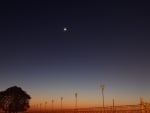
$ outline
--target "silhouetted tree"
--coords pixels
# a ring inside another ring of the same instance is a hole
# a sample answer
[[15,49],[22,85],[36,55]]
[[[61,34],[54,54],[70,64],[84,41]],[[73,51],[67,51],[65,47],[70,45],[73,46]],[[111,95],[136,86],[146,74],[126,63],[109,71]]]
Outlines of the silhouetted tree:
[[2,109],[3,110],[7,113],[13,113],[11,112],[16,113],[17,113],[21,111],[26,111],[29,107],[29,100],[31,99],[30,95],[29,95],[19,87],[15,86],[14,86],[12,87],[11,87],[5,90],[6,91],[1,91],[0,94],[0,106]]

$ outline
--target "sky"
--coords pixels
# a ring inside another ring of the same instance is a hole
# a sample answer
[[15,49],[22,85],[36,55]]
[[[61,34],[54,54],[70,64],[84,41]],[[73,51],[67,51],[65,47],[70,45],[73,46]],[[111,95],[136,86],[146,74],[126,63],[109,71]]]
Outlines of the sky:
[[[90,1],[55,1],[31,0],[29,1],[24,0],[20,1],[4,1],[0,3],[0,82],[0,90],[4,90],[12,86],[17,85],[30,94],[32,98],[31,103],[32,105],[46,102],[47,100],[49,107],[51,104],[51,100],[54,99],[54,103],[56,107],[60,107],[60,97],[63,96],[63,107],[74,107],[75,103],[75,93],[78,92],[78,106],[90,107],[93,106],[102,106],[102,96],[100,88],[100,84],[105,84],[104,94],[105,96],[105,105],[112,105],[112,99],[114,99],[116,105],[131,104],[139,104],[139,98],[143,97],[145,101],[150,102],[150,92],[149,88],[150,84],[150,38],[150,21],[149,23],[150,17],[149,13],[150,9],[148,3],[141,1],[131,2],[125,1],[96,1],[98,2]],[[67,31],[62,30],[66,27]]]

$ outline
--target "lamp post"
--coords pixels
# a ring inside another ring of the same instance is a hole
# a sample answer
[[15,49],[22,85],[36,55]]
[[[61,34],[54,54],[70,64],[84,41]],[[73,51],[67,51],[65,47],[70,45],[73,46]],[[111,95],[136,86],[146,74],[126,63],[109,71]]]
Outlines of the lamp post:
[[42,110],[42,104],[40,102],[40,113]]
[[76,98],[75,103],[75,107],[77,110],[77,98],[78,94],[76,92],[75,95],[75,100]]
[[141,96],[140,101],[141,113],[144,113],[144,101],[142,97]]
[[113,100],[113,113],[114,113],[114,98]]
[[52,112],[53,110],[54,104],[54,100],[52,98]]
[[104,110],[104,91],[105,85],[103,84],[99,86],[101,87],[100,88],[102,93],[103,105],[103,112]]
[[61,97],[61,111],[62,109],[62,105],[63,97]]
[[45,101],[45,112],[47,112],[46,105],[47,105],[47,101]]
[[37,103],[37,110],[39,113],[39,108]]

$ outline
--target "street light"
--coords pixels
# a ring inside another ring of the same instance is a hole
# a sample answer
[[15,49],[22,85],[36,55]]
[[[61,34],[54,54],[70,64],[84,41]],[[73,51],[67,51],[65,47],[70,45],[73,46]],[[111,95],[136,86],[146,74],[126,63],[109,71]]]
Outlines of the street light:
[[54,100],[52,98],[52,109],[53,111],[54,104]]
[[78,94],[76,93],[75,92],[75,97],[76,99],[75,104],[75,108],[77,108],[77,98]]
[[104,91],[105,85],[103,84],[99,86],[101,87],[100,88],[102,92],[103,104],[103,111],[104,109]]
[[42,103],[40,103],[40,113],[42,110]]
[[61,111],[62,109],[62,105],[63,97],[61,97]]
[[39,108],[37,103],[37,111],[39,111]]
[[47,112],[46,108],[47,102],[46,100],[45,102],[45,112]]
[[113,113],[114,113],[114,98],[113,100]]

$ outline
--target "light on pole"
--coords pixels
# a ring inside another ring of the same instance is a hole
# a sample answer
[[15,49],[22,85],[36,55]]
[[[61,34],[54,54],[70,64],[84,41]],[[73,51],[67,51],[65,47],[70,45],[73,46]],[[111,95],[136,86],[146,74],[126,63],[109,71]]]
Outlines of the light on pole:
[[40,102],[40,113],[42,110],[42,104]]
[[52,98],[52,111],[54,107],[54,100]]
[[62,109],[62,105],[63,97],[61,97],[61,111]]
[[37,110],[39,113],[39,108],[37,103]]
[[104,109],[104,91],[105,85],[103,84],[99,86],[101,87],[100,88],[102,93],[103,105],[103,111]]
[[76,93],[75,92],[75,97],[76,99],[75,104],[75,108],[77,108],[77,98],[78,94]]
[[114,98],[113,100],[113,113],[114,113]]
[[47,105],[47,101],[45,101],[45,112],[47,112],[46,105]]

